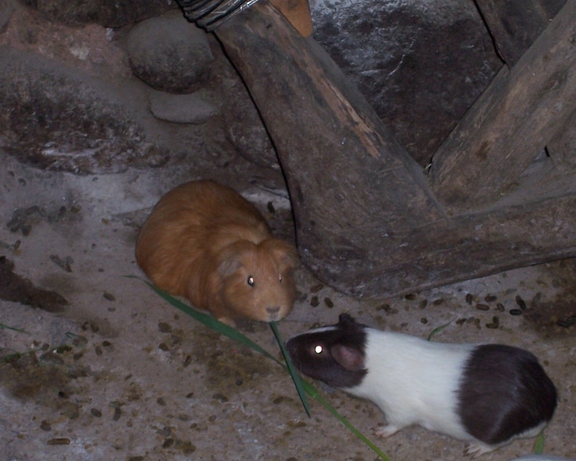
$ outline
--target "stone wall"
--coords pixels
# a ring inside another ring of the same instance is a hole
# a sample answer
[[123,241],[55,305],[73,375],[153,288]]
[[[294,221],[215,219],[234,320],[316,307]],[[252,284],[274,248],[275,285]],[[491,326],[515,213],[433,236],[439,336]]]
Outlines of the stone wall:
[[[238,154],[257,165],[278,170],[276,155],[259,116],[242,81],[228,61],[215,37],[185,21],[175,2],[158,0],[144,3],[136,1],[118,2],[110,0],[70,2],[62,0],[0,0],[0,147],[18,159],[45,169],[69,171],[81,174],[119,172],[129,168],[159,167],[173,161],[225,163]],[[500,66],[489,37],[473,4],[465,0],[405,2],[374,0],[312,1],[311,8],[315,31],[313,36],[328,52],[371,103],[380,117],[417,161],[424,167],[434,151],[486,86]]]

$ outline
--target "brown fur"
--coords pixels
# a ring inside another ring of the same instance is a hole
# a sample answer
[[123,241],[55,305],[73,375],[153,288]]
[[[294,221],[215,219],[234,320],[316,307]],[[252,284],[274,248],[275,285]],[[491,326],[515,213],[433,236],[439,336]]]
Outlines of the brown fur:
[[[136,246],[136,258],[139,265],[156,286],[172,294],[187,297],[193,305],[207,310],[219,320],[230,323],[239,318],[246,318],[268,322],[281,319],[291,310],[295,297],[295,284],[291,273],[297,262],[297,254],[294,247],[283,241],[273,237],[264,218],[256,208],[232,189],[211,181],[204,180],[190,182],[177,187],[162,197],[141,229]],[[252,286],[248,282],[250,275],[254,282]]]

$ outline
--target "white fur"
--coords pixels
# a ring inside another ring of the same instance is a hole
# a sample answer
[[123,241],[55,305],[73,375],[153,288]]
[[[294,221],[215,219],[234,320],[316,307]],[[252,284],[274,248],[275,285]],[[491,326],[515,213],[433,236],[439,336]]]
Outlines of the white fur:
[[366,361],[365,366],[368,372],[359,386],[344,390],[358,396],[369,399],[379,407],[385,415],[388,425],[376,432],[381,436],[386,437],[409,425],[416,424],[430,430],[440,432],[461,440],[479,443],[465,429],[456,413],[457,393],[466,360],[475,346],[467,344],[449,344],[432,342],[398,333],[367,329]]
[[315,328],[315,329],[298,334],[290,338],[292,341],[292,339],[308,335],[311,333],[317,333],[329,331],[334,331],[338,329],[336,326],[332,325],[328,326],[326,326]]

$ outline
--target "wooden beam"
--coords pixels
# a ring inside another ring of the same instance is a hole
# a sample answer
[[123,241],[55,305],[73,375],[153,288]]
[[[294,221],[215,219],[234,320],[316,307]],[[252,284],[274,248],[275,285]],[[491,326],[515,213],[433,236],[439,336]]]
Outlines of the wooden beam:
[[280,11],[291,24],[303,37],[307,37],[311,35],[313,31],[313,27],[308,0],[270,0],[270,3],[280,10]]
[[548,150],[551,161],[556,168],[563,171],[572,171],[576,172],[576,113],[575,111],[559,131],[557,135],[552,139],[548,145]]
[[286,176],[295,216],[298,246],[303,261],[319,270],[324,266],[332,266],[328,271],[346,269],[352,274],[371,259],[380,258],[376,240],[394,228],[412,228],[444,218],[441,211],[435,206],[421,169],[383,125],[370,105],[317,43],[311,38],[306,39],[297,34],[279,13],[265,1],[260,1],[214,31],[246,84],[260,112],[277,151],[282,168]]
[[549,23],[565,4],[567,0],[474,0],[484,20],[495,43],[495,47],[503,61],[511,68],[545,29]]
[[[492,36],[499,54],[509,68],[513,66],[544,30],[565,4],[567,0],[474,0]],[[562,177],[571,171],[576,170],[576,111],[547,145],[548,161],[555,170],[554,175]],[[554,177],[549,177],[549,180],[557,184],[564,184],[564,180],[558,180]],[[527,196],[532,195],[530,189],[520,195]],[[542,190],[543,183],[539,182],[538,189]]]
[[381,238],[382,258],[378,264],[366,261],[362,278],[366,283],[360,286],[352,286],[347,278],[326,272],[315,274],[320,278],[340,290],[358,296],[389,296],[407,293],[489,275],[511,269],[576,256],[576,194],[569,195],[520,206],[512,206],[495,212],[455,218],[450,223],[440,222],[414,230],[405,235],[396,235],[394,239]]
[[347,80],[335,64],[313,40],[301,37],[274,8],[262,0],[218,28],[215,32],[248,87],[274,143],[288,184],[295,217],[298,248],[303,262],[319,279],[341,291],[360,297],[387,296],[485,275],[513,267],[576,255],[576,194],[571,189],[561,189],[564,195],[525,204],[511,203],[505,208],[484,213],[448,218],[431,194],[420,168],[385,128],[367,102]]
[[568,0],[564,7],[532,46],[522,57],[510,72],[505,66],[491,84],[434,155],[430,176],[433,189],[441,203],[446,206],[451,215],[474,212],[479,209],[491,206],[503,196],[513,191],[521,174],[556,134],[576,108],[576,0]]

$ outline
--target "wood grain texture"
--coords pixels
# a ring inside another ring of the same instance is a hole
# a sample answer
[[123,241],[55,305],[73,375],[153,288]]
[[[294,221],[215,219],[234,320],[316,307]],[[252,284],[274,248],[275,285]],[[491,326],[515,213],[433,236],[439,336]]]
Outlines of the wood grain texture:
[[576,109],[576,71],[576,0],[568,0],[565,6],[532,46],[509,72],[505,66],[491,84],[434,155],[431,173],[432,186],[440,202],[446,206],[451,214],[469,213],[491,205],[514,190],[518,178],[554,136]]
[[[295,218],[298,248],[302,261],[319,279],[341,291],[359,297],[387,296],[477,277],[515,267],[576,255],[576,195],[567,193],[558,198],[555,191],[531,201],[511,201],[504,207],[485,212],[456,213],[450,218],[433,195],[420,168],[383,125],[367,102],[314,40],[301,37],[274,8],[262,0],[217,29],[216,34],[248,87],[274,144],[287,181]],[[529,163],[542,148],[529,152],[516,152],[522,138],[536,134],[543,124],[549,131],[554,118],[566,109],[553,106],[553,114],[547,105],[557,103],[574,81],[556,60],[560,58],[552,47],[539,58],[555,63],[557,73],[543,75],[540,66],[536,77],[523,70],[520,74],[525,80],[511,79],[509,71],[504,69],[472,123],[461,128],[452,146],[463,150],[455,155],[449,148],[433,166],[433,184],[449,204],[460,204],[471,196],[475,207],[484,190],[470,190],[469,183],[484,188],[483,168],[490,168],[499,178],[506,177],[498,168],[515,169],[517,162]],[[463,145],[502,142],[514,156],[510,161],[488,149],[480,149],[481,155],[467,154]],[[563,59],[574,59],[568,53],[570,46],[553,31]],[[502,134],[503,139],[475,137],[476,129]],[[504,130],[494,119],[500,114],[510,118],[511,126]],[[530,119],[531,111],[539,111],[536,126],[524,127],[525,119]],[[539,93],[525,92],[521,84],[539,88]],[[565,32],[571,28],[563,23],[555,26]],[[498,191],[497,185],[491,184],[487,191]],[[508,138],[516,139],[507,146]],[[519,175],[526,167],[519,166]]]
[[308,0],[270,0],[270,3],[280,10],[280,11],[297,31],[304,37],[307,37],[311,35],[313,31],[313,27]]
[[230,58],[241,74],[261,114],[272,139],[288,183],[295,215],[299,248],[305,260],[312,253],[327,261],[334,260],[361,259],[373,253],[375,235],[385,234],[393,227],[412,228],[441,219],[443,214],[434,206],[421,169],[382,124],[370,106],[316,42],[299,36],[276,10],[265,2],[259,2],[216,31]]
[[[513,66],[544,30],[565,4],[567,0],[476,0],[477,6],[492,36],[498,53],[510,69]],[[549,143],[547,147],[554,168],[561,172],[572,171],[576,168],[576,117],[574,113]],[[550,178],[550,182],[559,182],[554,178]]]
[[485,22],[494,41],[496,49],[503,60],[510,68],[518,61],[523,54],[546,28],[549,23],[565,4],[567,0],[474,0]]

